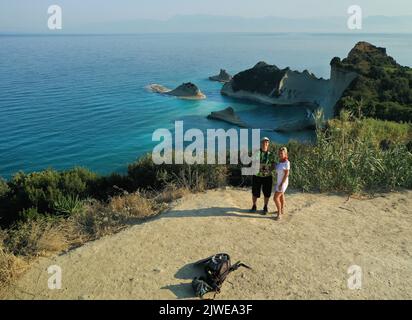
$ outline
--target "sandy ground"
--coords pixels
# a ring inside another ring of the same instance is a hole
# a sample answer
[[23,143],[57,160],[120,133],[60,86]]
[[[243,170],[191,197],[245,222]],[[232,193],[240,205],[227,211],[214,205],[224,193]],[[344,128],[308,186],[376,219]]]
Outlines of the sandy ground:
[[[11,291],[8,298],[17,299],[171,299],[194,298],[190,282],[198,273],[191,263],[218,252],[228,252],[234,261],[241,260],[251,266],[253,270],[241,269],[231,274],[217,299],[412,299],[412,191],[406,191],[379,196],[373,199],[362,200],[336,195],[307,194],[290,192],[287,196],[287,214],[283,220],[274,222],[273,215],[263,216],[246,212],[250,205],[250,192],[246,190],[225,189],[188,196],[178,202],[173,210],[147,222],[133,226],[117,235],[106,237],[65,254],[51,258],[43,258],[36,262]],[[47,269],[51,264],[62,267],[62,288],[58,290],[49,290]],[[352,264],[362,267],[361,290],[349,290],[347,283],[349,278],[348,269]],[[270,209],[274,212],[274,206],[272,201]]]

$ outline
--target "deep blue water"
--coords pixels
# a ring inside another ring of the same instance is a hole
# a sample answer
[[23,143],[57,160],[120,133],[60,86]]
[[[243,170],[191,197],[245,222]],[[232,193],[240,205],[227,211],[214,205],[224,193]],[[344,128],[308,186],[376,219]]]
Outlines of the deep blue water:
[[[102,173],[125,171],[126,165],[144,153],[151,151],[155,143],[151,139],[153,131],[158,128],[173,128],[175,120],[184,120],[185,129],[230,128],[229,124],[205,119],[210,112],[231,106],[245,119],[261,128],[273,127],[277,122],[289,120],[303,114],[299,108],[272,107],[234,100],[220,96],[220,84],[207,80],[208,76],[218,73],[220,68],[225,68],[233,74],[252,66],[261,60],[283,67],[289,66],[300,71],[307,69],[319,76],[329,78],[329,61],[335,56],[345,57],[357,41],[365,40],[387,48],[389,53],[401,64],[412,65],[412,35],[346,35],[274,34],[152,34],[148,35],[50,36],[0,36],[0,176],[7,178],[19,170],[30,172],[48,168],[63,169],[81,165]],[[159,83],[172,88],[186,81],[191,81],[197,84],[208,98],[202,101],[188,101],[162,96],[149,92],[144,88],[151,83]],[[286,134],[263,132],[278,142],[284,143],[290,139],[313,140],[313,131]]]

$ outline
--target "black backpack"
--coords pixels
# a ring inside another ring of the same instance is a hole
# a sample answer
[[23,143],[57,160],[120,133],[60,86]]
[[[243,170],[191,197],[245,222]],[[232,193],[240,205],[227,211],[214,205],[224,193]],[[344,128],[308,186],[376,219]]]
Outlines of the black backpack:
[[232,265],[229,255],[225,253],[221,253],[199,261],[194,264],[202,267],[205,273],[204,277],[195,278],[192,282],[192,286],[197,297],[201,297],[205,294],[209,292],[215,292],[214,297],[219,293],[222,285],[226,278],[231,272],[236,270],[240,267],[244,267],[250,269],[250,267],[244,264],[239,261]]

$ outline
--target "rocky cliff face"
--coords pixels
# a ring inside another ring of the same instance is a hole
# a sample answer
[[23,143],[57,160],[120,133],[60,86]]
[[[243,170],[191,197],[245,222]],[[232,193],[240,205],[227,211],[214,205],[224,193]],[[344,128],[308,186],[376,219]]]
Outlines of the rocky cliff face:
[[281,69],[274,65],[270,65],[264,62],[260,62],[252,68],[235,75],[232,80],[224,85],[221,92],[224,95],[244,99],[248,99],[262,103],[282,105],[294,105],[298,104],[313,107],[323,107],[326,116],[333,116],[333,107],[344,91],[357,76],[355,72],[344,70],[335,65],[331,64],[331,78],[328,80],[318,78],[306,70],[301,72],[290,70],[289,68]]

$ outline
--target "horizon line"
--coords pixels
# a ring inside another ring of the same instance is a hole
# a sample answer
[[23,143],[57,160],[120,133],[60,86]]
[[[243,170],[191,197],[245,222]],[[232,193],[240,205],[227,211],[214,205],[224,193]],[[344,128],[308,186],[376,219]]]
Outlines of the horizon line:
[[356,31],[338,32],[320,32],[314,31],[310,32],[300,31],[282,31],[276,32],[270,31],[266,32],[262,31],[197,31],[187,32],[183,31],[169,32],[123,32],[103,33],[93,32],[89,33],[77,32],[70,32],[66,33],[61,31],[28,32],[4,32],[0,31],[0,36],[103,36],[126,35],[151,35],[184,34],[269,34],[302,34],[329,35],[397,35],[412,35],[412,31],[404,32],[401,31],[397,32],[365,32],[357,30]]

